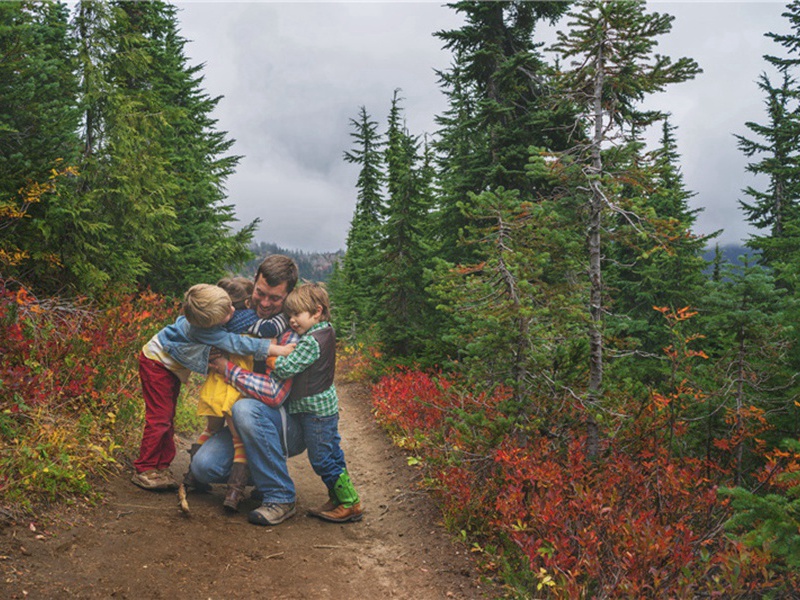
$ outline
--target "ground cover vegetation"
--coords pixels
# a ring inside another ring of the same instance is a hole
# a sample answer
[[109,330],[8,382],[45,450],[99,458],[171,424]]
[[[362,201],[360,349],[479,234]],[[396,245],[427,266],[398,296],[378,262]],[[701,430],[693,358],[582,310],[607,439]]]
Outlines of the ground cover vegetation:
[[[713,237],[693,234],[695,214],[679,168],[679,134],[666,113],[646,109],[648,96],[702,74],[693,59],[660,56],[655,43],[670,31],[671,18],[639,2],[457,2],[449,6],[463,18],[462,28],[435,33],[452,55],[451,67],[437,74],[449,104],[432,135],[415,135],[406,126],[401,89],[388,99],[389,115],[383,126],[362,106],[352,121],[352,144],[343,159],[359,166],[354,214],[345,251],[329,281],[348,377],[373,377],[375,414],[424,474],[450,527],[482,556],[486,575],[505,582],[510,597],[791,597],[800,585],[798,337],[800,151],[797,71],[800,45],[800,1],[786,6],[787,33],[768,33],[777,44],[758,83],[767,109],[765,123],[752,122],[738,142],[763,186],[743,189],[742,213],[758,230],[741,262],[702,259]],[[235,231],[222,186],[238,161],[224,132],[216,131],[211,113],[219,100],[203,93],[200,68],[186,65],[174,7],[164,2],[0,3],[0,505],[7,519],[59,500],[93,500],[91,481],[123,462],[141,423],[135,358],[146,339],[177,314],[174,296],[197,281],[214,281],[232,264],[246,261],[254,223]],[[537,41],[537,27],[556,21],[562,34],[549,48]]]
[[[463,27],[435,33],[452,52],[451,67],[438,75],[449,104],[434,136],[417,136],[398,126],[402,91],[391,98],[389,119],[382,128],[363,106],[353,121],[353,148],[344,156],[361,167],[356,208],[343,261],[331,280],[337,325],[371,361],[375,414],[421,469],[440,500],[446,522],[483,556],[486,573],[505,582],[512,597],[792,597],[798,590],[799,431],[797,310],[800,185],[797,69],[800,62],[800,2],[786,6],[787,34],[766,33],[779,45],[758,81],[765,98],[767,124],[750,123],[738,142],[764,187],[743,189],[742,216],[758,229],[741,260],[727,262],[719,250],[709,264],[703,257],[714,238],[693,233],[697,213],[680,172],[679,134],[665,111],[648,110],[648,97],[703,73],[694,59],[659,55],[656,43],[671,30],[672,18],[640,2],[587,2],[458,2],[448,5],[463,17]],[[548,46],[537,42],[537,26],[558,21],[558,41]]]

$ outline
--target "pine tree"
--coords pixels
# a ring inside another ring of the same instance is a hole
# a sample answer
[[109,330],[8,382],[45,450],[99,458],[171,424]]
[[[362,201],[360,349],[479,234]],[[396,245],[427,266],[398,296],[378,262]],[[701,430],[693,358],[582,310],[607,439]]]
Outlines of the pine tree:
[[69,187],[66,179],[53,173],[72,173],[80,147],[77,132],[80,114],[77,109],[78,81],[74,72],[75,48],[68,34],[68,10],[63,4],[34,2],[0,2],[0,215],[3,238],[2,251],[17,255],[18,261],[0,261],[5,277],[16,277],[29,283],[48,276],[59,268],[59,255],[46,238],[51,225],[45,218],[61,200],[56,190]]
[[780,87],[774,87],[766,74],[761,74],[758,84],[765,96],[769,125],[761,125],[748,121],[746,125],[758,138],[753,140],[737,134],[739,148],[748,158],[761,157],[758,161],[748,164],[747,170],[756,175],[765,175],[768,179],[767,189],[761,192],[749,185],[743,192],[751,198],[751,202],[739,201],[746,220],[760,230],[767,230],[766,235],[754,235],[748,241],[748,246],[762,253],[762,262],[769,266],[786,259],[797,247],[798,238],[789,235],[791,225],[800,219],[800,151],[800,117],[797,99],[797,82],[784,71]]
[[686,189],[679,166],[675,129],[666,118],[663,123],[660,146],[643,157],[642,171],[649,175],[643,186],[648,190],[647,207],[652,228],[660,233],[657,240],[647,235],[627,235],[623,233],[628,227],[624,219],[617,219],[616,234],[623,242],[611,245],[607,250],[606,286],[613,300],[607,321],[609,333],[624,350],[621,354],[628,357],[615,365],[617,380],[627,377],[636,382],[646,381],[650,386],[656,384],[663,359],[663,316],[653,307],[668,307],[675,311],[683,307],[696,305],[705,283],[703,251],[707,244],[716,234],[701,236],[692,231],[699,209],[691,209],[687,203],[694,194]]
[[112,283],[119,285],[149,284],[156,289],[178,293],[193,282],[217,280],[229,265],[249,258],[248,246],[255,223],[232,233],[233,207],[224,204],[224,180],[233,170],[239,157],[223,155],[233,143],[214,130],[210,114],[219,99],[210,99],[200,88],[199,67],[188,67],[183,52],[185,42],[177,33],[176,8],[162,2],[116,2],[112,4],[82,1],[75,10],[74,29],[79,48],[83,103],[84,149],[80,180],[72,212],[60,220],[68,224],[65,249],[74,278],[83,289],[100,289]]
[[147,69],[140,82],[143,88],[152,89],[165,123],[161,143],[168,161],[165,182],[171,192],[165,201],[174,207],[177,221],[180,225],[169,241],[177,249],[164,260],[149,260],[151,267],[144,281],[157,290],[178,292],[199,281],[215,281],[230,269],[250,257],[248,246],[258,221],[249,224],[237,232],[233,232],[234,206],[223,204],[225,197],[224,182],[233,172],[241,157],[227,154],[234,141],[226,138],[226,133],[214,130],[215,120],[210,116],[222,97],[211,98],[202,89],[201,65],[189,67],[184,52],[185,40],[178,35],[176,7],[162,2],[133,3],[124,1],[121,6],[126,13],[129,25],[141,38],[141,50],[147,57]]
[[397,90],[391,102],[384,155],[387,195],[380,237],[377,300],[375,319],[378,324],[380,340],[384,349],[393,356],[407,357],[415,355],[424,344],[427,333],[423,326],[423,317],[427,312],[424,272],[428,256],[424,233],[429,205],[430,170],[420,164],[419,139],[411,135],[406,127]]
[[731,440],[729,457],[734,473],[734,486],[742,485],[747,474],[752,473],[760,458],[751,454],[759,438],[770,442],[769,447],[775,447],[784,437],[797,435],[798,410],[794,402],[794,374],[788,363],[788,351],[795,334],[787,319],[792,303],[767,270],[744,257],[741,269],[729,266],[723,270],[723,278],[712,285],[702,305],[708,334],[705,345],[715,364],[718,392],[710,399],[724,407],[727,431],[717,432],[719,438]]
[[467,264],[481,258],[478,246],[462,243],[459,236],[469,222],[463,211],[469,212],[471,200],[484,191],[497,189],[518,190],[526,197],[535,190],[525,171],[531,145],[560,149],[564,147],[566,130],[571,118],[568,110],[555,110],[549,100],[545,64],[533,40],[534,26],[542,19],[554,20],[566,10],[568,2],[486,2],[464,1],[448,5],[466,18],[466,24],[459,29],[436,34],[454,54],[454,63],[449,71],[439,73],[441,84],[450,101],[450,108],[437,119],[441,128],[435,151],[441,159],[439,173],[441,192],[438,202],[439,221],[435,228],[441,256],[450,262]]
[[341,265],[332,277],[331,284],[332,301],[337,329],[351,336],[363,335],[372,322],[378,285],[377,279],[379,238],[383,205],[382,189],[385,178],[383,171],[383,150],[384,142],[378,131],[378,123],[371,118],[365,107],[361,107],[358,118],[350,121],[353,130],[351,135],[356,146],[344,154],[345,161],[360,166],[357,184],[357,200],[347,239],[347,249]]
[[[598,429],[593,410],[602,409],[604,357],[604,331],[603,231],[611,211],[628,216],[627,221],[636,227],[643,216],[635,212],[646,198],[640,191],[625,190],[632,182],[642,178],[637,174],[635,155],[639,145],[635,133],[662,117],[655,111],[640,111],[637,106],[648,94],[663,91],[667,85],[691,79],[700,70],[693,60],[684,57],[674,62],[668,57],[653,54],[657,36],[670,32],[672,16],[655,13],[646,14],[644,2],[636,0],[610,3],[593,0],[579,2],[576,11],[570,13],[569,32],[559,32],[554,49],[562,59],[575,67],[560,74],[560,87],[566,100],[581,113],[581,132],[585,135],[562,158],[570,160],[575,193],[584,198],[587,215],[587,236],[589,285],[589,370],[586,403],[591,407],[587,414],[589,455],[595,455],[599,448]],[[626,198],[634,201],[634,206],[622,204]]]

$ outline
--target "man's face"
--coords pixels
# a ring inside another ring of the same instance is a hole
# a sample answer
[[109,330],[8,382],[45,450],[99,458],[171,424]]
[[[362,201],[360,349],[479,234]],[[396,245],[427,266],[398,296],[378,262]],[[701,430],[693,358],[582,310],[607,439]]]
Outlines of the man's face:
[[277,315],[282,311],[285,298],[288,294],[287,289],[287,283],[283,282],[276,286],[270,286],[260,274],[255,281],[251,304],[256,311],[259,318],[269,319]]

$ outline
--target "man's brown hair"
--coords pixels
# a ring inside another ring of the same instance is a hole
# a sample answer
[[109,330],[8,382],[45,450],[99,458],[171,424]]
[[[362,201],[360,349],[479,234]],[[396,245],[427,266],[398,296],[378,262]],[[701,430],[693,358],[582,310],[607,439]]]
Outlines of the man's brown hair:
[[255,278],[256,281],[260,275],[266,281],[269,286],[274,287],[286,282],[287,293],[292,291],[296,286],[298,279],[298,267],[292,259],[284,255],[277,254],[273,254],[266,257],[259,266]]

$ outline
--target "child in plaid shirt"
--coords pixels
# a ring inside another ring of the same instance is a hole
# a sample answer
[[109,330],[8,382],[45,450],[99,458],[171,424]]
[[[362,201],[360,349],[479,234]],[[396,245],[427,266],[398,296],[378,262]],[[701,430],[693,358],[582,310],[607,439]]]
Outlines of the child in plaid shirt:
[[351,481],[340,445],[341,438],[338,431],[339,411],[338,398],[334,384],[336,340],[334,330],[330,323],[330,304],[327,292],[321,284],[307,283],[294,289],[284,301],[284,310],[289,317],[290,326],[301,338],[292,354],[277,356],[272,376],[280,380],[293,379],[287,410],[301,419],[309,460],[314,470],[322,479],[328,489],[329,500],[319,508],[310,510],[308,514],[336,523],[361,520],[363,512],[359,497]]

